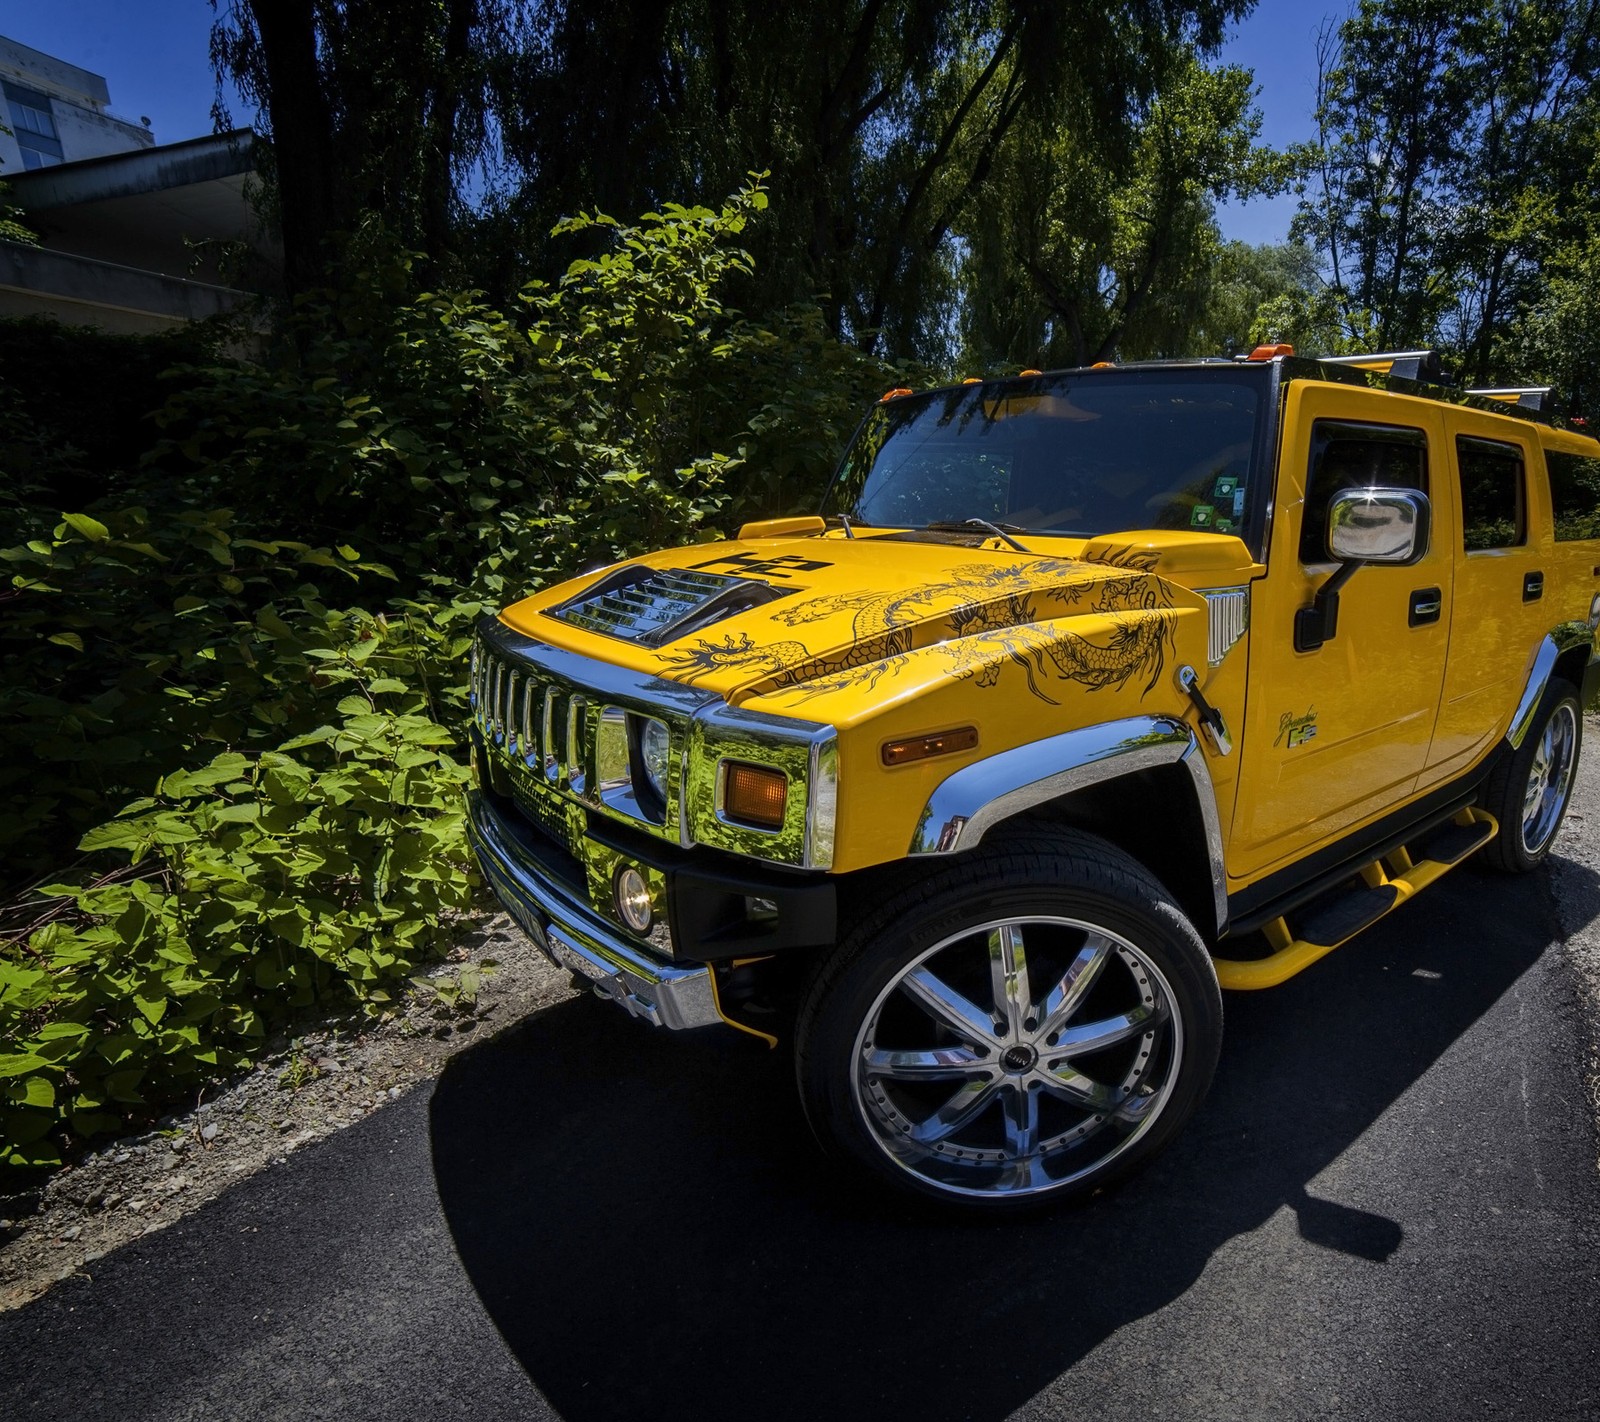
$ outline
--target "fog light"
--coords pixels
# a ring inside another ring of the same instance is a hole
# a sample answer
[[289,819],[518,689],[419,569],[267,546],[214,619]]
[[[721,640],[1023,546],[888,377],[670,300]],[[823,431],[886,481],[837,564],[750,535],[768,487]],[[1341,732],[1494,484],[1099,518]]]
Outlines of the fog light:
[[619,917],[630,930],[639,935],[647,934],[652,922],[652,907],[648,885],[638,869],[628,866],[619,871],[614,882],[614,895]]
[[781,829],[784,823],[787,797],[787,777],[780,771],[739,762],[725,762],[725,773],[723,813],[731,820],[770,830]]

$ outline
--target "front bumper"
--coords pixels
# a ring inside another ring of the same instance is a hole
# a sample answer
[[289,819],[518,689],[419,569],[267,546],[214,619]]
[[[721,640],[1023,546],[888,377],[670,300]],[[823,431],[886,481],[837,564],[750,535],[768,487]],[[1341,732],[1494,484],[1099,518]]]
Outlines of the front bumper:
[[468,834],[485,873],[501,901],[532,940],[554,963],[578,974],[633,1015],[661,1027],[684,1029],[721,1023],[711,971],[705,964],[666,964],[630,942],[542,866],[531,838],[512,819],[502,816],[489,795],[475,789],[468,792]]

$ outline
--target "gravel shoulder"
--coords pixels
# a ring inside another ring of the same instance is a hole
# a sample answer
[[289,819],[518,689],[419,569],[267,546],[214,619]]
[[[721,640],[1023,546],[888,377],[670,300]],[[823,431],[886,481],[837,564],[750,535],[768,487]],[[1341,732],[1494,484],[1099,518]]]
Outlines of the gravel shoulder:
[[0,1196],[0,1312],[15,1309],[141,1235],[156,1233],[206,1205],[242,1179],[284,1164],[291,1154],[393,1104],[418,1082],[434,1080],[456,1053],[533,1012],[573,994],[566,976],[533,951],[504,914],[493,914],[471,924],[448,959],[402,997],[394,1014],[378,1023],[348,1017],[305,1024],[294,1037],[281,1037],[252,1070],[201,1094],[192,1107],[162,1116],[155,1129],[108,1141],[26,1193]]

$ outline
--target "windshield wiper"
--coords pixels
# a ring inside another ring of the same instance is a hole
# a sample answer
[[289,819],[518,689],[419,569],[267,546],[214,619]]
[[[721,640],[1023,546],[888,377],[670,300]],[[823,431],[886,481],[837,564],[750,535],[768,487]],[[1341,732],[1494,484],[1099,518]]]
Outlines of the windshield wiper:
[[976,527],[986,530],[1016,551],[1028,554],[1033,552],[1009,535],[1013,532],[1027,531],[1018,526],[998,524],[985,519],[973,517],[962,521],[935,521],[924,526],[927,531],[964,531],[969,528]]

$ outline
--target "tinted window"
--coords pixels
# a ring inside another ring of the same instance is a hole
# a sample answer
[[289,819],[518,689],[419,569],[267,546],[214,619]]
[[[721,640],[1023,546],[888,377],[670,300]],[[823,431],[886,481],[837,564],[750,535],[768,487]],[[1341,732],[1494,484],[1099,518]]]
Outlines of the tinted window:
[[1464,548],[1469,551],[1520,546],[1526,542],[1525,489],[1524,457],[1520,448],[1514,445],[1464,436],[1456,440],[1462,503]]
[[1326,526],[1329,501],[1342,489],[1376,487],[1414,489],[1427,494],[1427,449],[1424,431],[1409,428],[1319,420],[1314,426],[1299,555],[1303,563],[1330,562],[1326,546]]
[[1600,539],[1600,459],[1546,450],[1546,459],[1552,496],[1555,536],[1556,540]]
[[1255,451],[1267,404],[1261,372],[1226,370],[1085,373],[973,385],[890,401],[874,409],[845,458],[825,510],[844,512],[863,525],[913,528],[977,517],[1031,531],[1085,536],[1151,527],[1243,533]]

